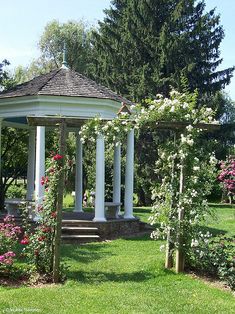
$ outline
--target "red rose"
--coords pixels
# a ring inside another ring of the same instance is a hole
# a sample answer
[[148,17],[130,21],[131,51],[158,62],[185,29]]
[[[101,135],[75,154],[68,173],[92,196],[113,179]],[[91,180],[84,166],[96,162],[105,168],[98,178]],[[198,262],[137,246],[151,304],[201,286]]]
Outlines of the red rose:
[[40,236],[39,238],[38,236],[38,241],[42,241],[45,240],[45,236]]
[[41,180],[41,185],[44,185],[45,183],[45,177],[42,177]]
[[40,230],[43,230],[41,231],[47,233],[51,232],[51,227],[44,227]]
[[55,171],[55,169],[54,168],[50,168],[49,171],[49,172],[53,174]]
[[42,205],[38,205],[37,208],[37,209],[39,212],[43,210],[43,206]]
[[57,161],[58,160],[62,159],[64,157],[58,154],[57,153],[54,157],[53,155],[53,160]]
[[55,210],[54,212],[51,212],[51,216],[52,218],[56,218],[57,214]]
[[24,237],[20,242],[21,244],[25,245],[29,244],[29,238],[28,237]]

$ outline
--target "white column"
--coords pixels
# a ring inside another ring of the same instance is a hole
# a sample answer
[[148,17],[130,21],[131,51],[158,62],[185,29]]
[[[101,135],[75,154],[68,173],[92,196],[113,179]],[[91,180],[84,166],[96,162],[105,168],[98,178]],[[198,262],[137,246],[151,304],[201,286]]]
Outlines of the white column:
[[125,210],[124,214],[124,218],[132,219],[136,218],[133,215],[133,197],[134,177],[134,131],[132,128],[129,132],[128,130],[127,139],[127,144],[126,159],[125,180],[125,191],[124,210]]
[[[120,203],[121,197],[121,147],[120,143],[119,143],[115,145],[114,150],[114,160],[113,179],[113,202],[116,203]],[[120,205],[119,208],[119,213],[117,214],[120,214]],[[120,217],[115,217],[118,218]]]
[[1,138],[2,124],[3,119],[1,117],[0,119],[0,179],[1,177],[1,153],[2,155],[1,150],[2,152],[1,147]]
[[105,214],[104,204],[105,190],[105,151],[104,136],[100,134],[97,138],[96,143],[96,184],[95,205],[95,216],[93,220],[96,221],[106,221]]
[[34,128],[30,128],[29,131],[29,135],[28,152],[28,156],[27,175],[27,192],[26,199],[28,200],[32,200],[34,196],[34,190],[35,172],[35,137],[36,133]]
[[82,144],[80,136],[78,132],[76,134],[76,152],[75,171],[75,208],[74,212],[83,212],[82,206],[83,198],[83,161]]
[[41,126],[37,126],[36,141],[36,162],[35,187],[35,197],[36,203],[37,205],[42,203],[43,202],[44,192],[44,187],[41,183],[41,178],[46,175],[45,174],[45,127]]

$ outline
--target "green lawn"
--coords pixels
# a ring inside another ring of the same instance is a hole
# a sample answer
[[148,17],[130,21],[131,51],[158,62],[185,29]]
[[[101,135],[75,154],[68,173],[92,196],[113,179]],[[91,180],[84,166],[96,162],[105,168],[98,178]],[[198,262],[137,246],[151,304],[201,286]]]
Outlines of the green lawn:
[[[235,313],[235,299],[231,292],[223,291],[209,285],[200,280],[193,279],[188,275],[182,274],[178,275],[171,271],[166,271],[163,266],[164,260],[164,254],[159,252],[160,241],[156,242],[151,240],[147,236],[142,238],[116,240],[102,243],[95,243],[79,246],[63,245],[63,258],[69,266],[67,282],[63,285],[38,288],[23,287],[19,288],[0,287],[0,313],[18,312],[25,313],[55,313],[59,314],[94,313],[197,313]],[[210,222],[210,228],[233,232],[234,216],[234,208],[227,208],[217,209],[220,219],[215,223]],[[135,213],[147,219],[149,209],[137,208]]]

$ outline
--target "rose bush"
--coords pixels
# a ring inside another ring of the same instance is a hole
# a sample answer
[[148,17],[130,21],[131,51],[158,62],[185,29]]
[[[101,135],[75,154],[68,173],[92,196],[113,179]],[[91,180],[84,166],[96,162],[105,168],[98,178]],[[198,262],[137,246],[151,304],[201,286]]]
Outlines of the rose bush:
[[201,271],[203,274],[215,276],[224,281],[231,289],[235,290],[235,237],[229,237],[224,235],[211,238],[209,234],[200,233],[197,241],[192,243],[192,249],[188,253],[187,258],[187,262],[191,269],[195,269]]
[[232,203],[233,198],[235,194],[235,161],[234,159],[230,159],[230,160],[223,162],[223,160],[220,164],[220,166],[221,170],[219,174],[218,179],[221,183],[223,187],[223,188],[230,200],[230,203]]
[[14,216],[10,215],[7,215],[0,224],[0,273],[3,272],[9,272],[14,262],[16,255],[16,249],[19,238],[21,234],[21,228],[18,226],[16,226]]

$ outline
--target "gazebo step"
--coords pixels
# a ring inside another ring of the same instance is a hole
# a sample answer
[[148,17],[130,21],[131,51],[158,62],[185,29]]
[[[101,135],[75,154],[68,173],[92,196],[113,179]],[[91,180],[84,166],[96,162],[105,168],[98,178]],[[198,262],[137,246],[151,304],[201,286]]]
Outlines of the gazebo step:
[[85,220],[72,220],[68,219],[64,220],[63,218],[62,223],[62,227],[77,227],[92,228],[94,226],[94,222],[93,221]]
[[69,226],[62,226],[62,234],[78,234],[76,235],[85,234],[97,234],[98,232],[98,228],[94,227],[85,227]]
[[61,238],[63,243],[72,243],[70,244],[77,243],[82,243],[95,242],[100,240],[100,237],[97,235],[62,235],[62,237]]

